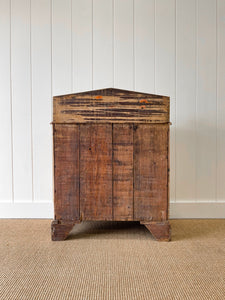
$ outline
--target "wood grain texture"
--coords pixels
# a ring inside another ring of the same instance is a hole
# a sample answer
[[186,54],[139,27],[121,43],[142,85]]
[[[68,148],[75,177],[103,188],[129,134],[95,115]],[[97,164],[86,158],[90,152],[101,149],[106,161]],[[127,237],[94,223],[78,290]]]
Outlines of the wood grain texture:
[[[161,122],[163,117],[168,116],[169,97],[166,103],[164,97],[155,95],[142,94],[134,92],[114,89],[99,90],[72,95],[59,96],[54,98],[54,117],[61,117],[66,116],[66,123],[53,122],[54,132],[55,166],[55,181],[57,186],[55,193],[55,220],[52,224],[52,240],[62,240],[66,238],[74,223],[85,220],[142,221],[157,240],[170,240],[170,229],[168,221],[169,177],[169,122]],[[153,105],[158,105],[158,116],[156,120],[153,110]],[[160,106],[166,108],[164,116],[159,110]],[[139,105],[144,108],[138,113]],[[57,195],[57,189],[61,190]],[[81,110],[83,114],[81,120]]]
[[75,223],[71,221],[67,222],[62,222],[58,220],[53,220],[51,224],[51,237],[53,241],[60,241],[65,240],[68,236],[71,230],[72,230]]
[[98,90],[87,92],[53,97],[54,112],[53,115],[53,123],[111,123],[165,123],[169,122],[169,97],[148,94],[109,88],[109,89]]
[[54,132],[54,194],[55,216],[55,220],[70,220],[70,221],[79,219],[79,125],[65,125],[55,124],[53,128]]
[[134,220],[165,221],[168,217],[168,132],[169,124],[153,125],[138,124],[134,133]]
[[154,238],[158,241],[170,241],[171,239],[171,229],[170,225],[168,221],[164,221],[166,222],[153,222],[147,223],[141,222],[141,224],[144,224],[146,228],[150,231]]
[[80,221],[68,220],[53,220],[51,224],[51,233],[52,241],[61,241],[65,240],[68,236],[70,232],[73,228],[75,224],[80,223]]
[[112,124],[82,124],[80,127],[80,208],[81,214],[80,216],[81,220],[112,220]]
[[133,124],[113,124],[113,220],[119,220],[123,221],[127,220],[133,220]]

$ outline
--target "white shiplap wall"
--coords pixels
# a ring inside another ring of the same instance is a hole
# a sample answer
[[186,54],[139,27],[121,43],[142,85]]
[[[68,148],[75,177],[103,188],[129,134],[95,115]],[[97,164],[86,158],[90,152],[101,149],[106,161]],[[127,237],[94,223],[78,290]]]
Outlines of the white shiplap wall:
[[51,119],[52,109],[51,96],[55,95],[108,87],[114,87],[171,96],[171,188],[171,217],[225,217],[225,189],[224,185],[225,169],[225,0],[70,0],[0,0],[0,105],[1,109],[0,128],[0,217],[53,217],[52,192],[52,156]]

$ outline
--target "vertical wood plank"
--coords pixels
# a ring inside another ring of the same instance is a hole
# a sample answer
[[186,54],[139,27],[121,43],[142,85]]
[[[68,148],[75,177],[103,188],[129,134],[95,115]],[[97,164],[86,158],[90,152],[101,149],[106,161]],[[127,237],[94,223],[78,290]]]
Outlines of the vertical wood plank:
[[177,201],[195,201],[196,181],[196,146],[195,141],[196,109],[196,1],[194,0],[188,1],[182,0],[177,2],[177,20],[176,24],[177,36],[176,64],[177,70],[176,83],[177,89],[176,96],[177,100],[176,119],[176,195]]
[[127,0],[119,1],[121,0],[114,0],[114,46],[114,77],[115,86],[124,89],[132,90],[135,88],[134,83],[134,70],[133,35],[133,1]]
[[11,202],[13,199],[12,174],[12,149],[11,122],[11,86],[10,82],[11,78],[10,69],[11,69],[10,58],[10,16],[10,1],[6,0],[0,0],[0,67],[0,105],[1,109],[0,130],[0,147],[1,151],[0,160],[0,202]]
[[106,0],[95,0],[93,3],[93,89],[107,88],[113,86],[113,26],[112,19],[113,15],[113,11],[112,0],[104,1]]
[[32,0],[31,3],[31,51],[32,79],[32,112],[33,146],[33,174],[34,196],[34,201],[38,202],[47,201],[51,201],[52,197],[52,129],[50,123],[52,118],[51,113],[51,108],[52,104],[51,97],[51,1],[42,0],[38,1]]
[[112,220],[112,124],[81,124],[80,127],[80,202],[81,220]]
[[150,93],[154,93],[155,85],[155,22],[155,7],[154,0],[134,0],[134,46],[135,74],[135,90]]
[[197,189],[196,192],[198,201],[215,201],[216,195],[216,1],[212,0],[199,0],[198,3],[197,31],[198,39],[197,57],[198,61],[197,72],[197,128],[196,136],[197,140],[197,149],[196,164],[197,169],[196,184]]
[[133,220],[133,124],[113,124],[113,220]]
[[32,153],[31,104],[31,68],[30,45],[30,0],[24,0],[18,1],[16,0],[11,0],[11,45],[12,49],[11,53],[12,73],[12,115],[13,137],[13,164],[14,186],[14,202],[31,202],[33,197],[32,184]]
[[57,95],[64,94],[71,92],[72,88],[72,67],[71,28],[71,0],[63,0],[65,1],[57,0],[53,0],[52,3],[52,67],[53,75],[52,73],[53,87],[53,95]]
[[53,128],[54,128],[54,193],[55,219],[58,220],[79,220],[79,125],[74,124],[70,125],[65,125],[55,124]]
[[92,88],[92,0],[72,0],[72,54],[73,76],[73,91],[77,92],[91,90]]
[[175,134],[176,126],[176,88],[175,79],[176,75],[175,70],[176,66],[175,62],[176,54],[175,44],[176,46],[175,22],[176,18],[175,13],[176,9],[175,4],[175,0],[159,0],[155,1],[155,5],[156,3],[155,12],[155,93],[158,94],[165,95],[170,97],[170,119],[172,123],[171,129],[170,140],[171,145],[170,148],[170,176],[171,180],[170,189],[170,198],[172,203],[176,201],[175,189],[176,185],[175,179],[176,180],[175,172],[176,164],[176,132]]
[[218,115],[217,116],[218,120],[217,125],[217,201],[225,201],[225,190],[224,186],[225,170],[225,161],[224,157],[225,149],[225,100],[224,102],[225,96],[225,61],[224,57],[225,49],[225,1],[221,0],[218,0],[217,13],[218,20],[217,23],[217,33],[218,31],[217,39],[218,37],[217,44],[218,49],[217,54],[217,88],[218,86],[217,95],[217,111]]
[[167,203],[168,197],[167,193],[168,177],[168,125],[152,125],[138,124],[134,133],[134,220],[155,221],[165,221],[167,218]]

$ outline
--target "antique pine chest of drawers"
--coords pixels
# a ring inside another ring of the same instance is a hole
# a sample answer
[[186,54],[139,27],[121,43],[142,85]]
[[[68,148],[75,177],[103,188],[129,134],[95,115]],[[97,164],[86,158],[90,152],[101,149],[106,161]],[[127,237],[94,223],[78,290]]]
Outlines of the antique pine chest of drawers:
[[54,219],[51,226],[52,232],[52,240],[65,240],[75,224],[85,220],[138,221],[146,226],[157,240],[170,240],[170,226],[168,220],[169,182],[169,97],[110,88],[105,89],[53,97],[53,123],[54,167]]

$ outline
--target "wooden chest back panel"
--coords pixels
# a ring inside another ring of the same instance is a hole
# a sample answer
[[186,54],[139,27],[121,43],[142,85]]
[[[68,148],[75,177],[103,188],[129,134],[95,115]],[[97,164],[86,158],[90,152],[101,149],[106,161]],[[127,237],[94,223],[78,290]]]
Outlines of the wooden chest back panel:
[[80,126],[80,212],[82,220],[112,220],[112,124],[99,124],[98,126],[91,124],[84,124]]
[[54,124],[53,130],[54,134],[54,195],[55,215],[55,219],[59,219],[70,220],[79,219],[79,175],[79,125],[71,124],[73,125],[62,125]]
[[133,124],[113,124],[113,220],[133,220]]
[[56,123],[132,123],[164,123],[169,122],[169,97],[136,92],[109,88],[108,89],[98,90],[86,92],[67,95],[57,96],[53,97],[53,122]]
[[150,126],[142,124],[137,126],[134,136],[134,219],[139,220],[146,220],[155,221],[159,220],[163,221],[167,219],[167,201],[168,171],[168,125],[154,125]]
[[142,124],[137,124],[54,124],[55,197],[55,219],[108,220],[128,220],[163,221],[167,219],[168,197],[168,148],[169,124]]

